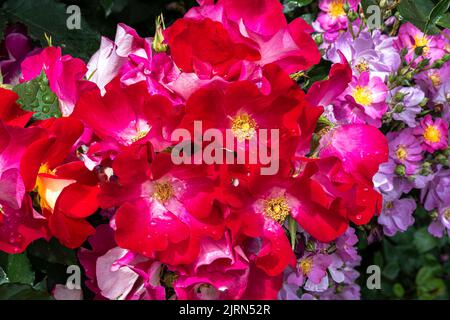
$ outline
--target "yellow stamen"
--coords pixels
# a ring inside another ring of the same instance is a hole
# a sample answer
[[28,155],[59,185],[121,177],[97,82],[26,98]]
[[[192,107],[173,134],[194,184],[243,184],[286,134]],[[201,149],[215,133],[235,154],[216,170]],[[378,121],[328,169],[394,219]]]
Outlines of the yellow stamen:
[[367,61],[363,60],[362,61],[357,64],[356,64],[355,68],[361,73],[369,71],[369,65]]
[[423,53],[426,54],[428,53],[430,49],[429,46],[429,41],[428,37],[424,35],[425,36],[415,36],[414,39],[415,40],[414,49],[418,47],[423,47]]
[[153,197],[159,201],[163,203],[168,201],[173,195],[174,194],[172,185],[166,182],[162,182],[164,183],[155,183]]
[[330,15],[334,18],[336,18],[345,15],[345,12],[343,7],[344,3],[344,1],[342,0],[335,0],[330,3],[329,10],[328,10]]
[[256,121],[249,115],[247,114],[241,114],[232,120],[232,124],[231,128],[233,135],[237,138],[239,142],[252,139],[256,133],[257,125]]
[[441,85],[442,83],[440,75],[436,72],[432,72],[429,76],[429,78],[431,81],[434,87],[437,87]]
[[431,125],[427,127],[423,134],[424,139],[429,142],[434,143],[436,143],[440,141],[441,139],[441,133],[439,129],[435,126],[433,125]]
[[370,91],[365,87],[358,86],[354,89],[353,93],[353,97],[357,103],[363,106],[368,106],[372,103],[373,99]]
[[385,206],[386,209],[392,209],[393,207],[393,202],[389,201],[391,202],[387,202]]
[[286,219],[289,214],[290,210],[290,209],[286,200],[284,197],[277,197],[279,198],[275,198],[265,201],[264,210],[266,215],[279,223],[283,223]]
[[150,129],[149,130],[139,131],[135,136],[131,138],[131,140],[133,143],[143,138],[149,133]]
[[450,220],[450,207],[445,209],[443,214],[445,219],[448,220]]
[[396,156],[399,160],[403,160],[406,159],[407,155],[408,155],[405,146],[401,145],[399,145],[396,151]]
[[299,266],[303,273],[305,275],[309,274],[313,266],[313,262],[312,258],[308,258],[310,257],[306,258],[305,258],[300,261]]

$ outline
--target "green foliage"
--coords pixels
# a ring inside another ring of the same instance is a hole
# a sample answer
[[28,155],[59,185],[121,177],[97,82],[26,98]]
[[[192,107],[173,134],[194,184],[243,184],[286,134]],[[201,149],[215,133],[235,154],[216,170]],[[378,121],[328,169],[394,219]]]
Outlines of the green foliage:
[[52,0],[28,1],[30,0],[8,0],[4,6],[4,11],[10,22],[19,22],[25,24],[28,28],[30,35],[41,42],[41,46],[47,46],[47,41],[45,35],[51,36],[54,45],[64,47],[64,52],[83,59],[88,59],[91,54],[97,49],[100,38],[98,34],[91,29],[81,14],[81,28],[72,30],[67,27],[67,19],[71,16],[66,11],[66,5]]
[[41,291],[36,290],[29,285],[22,284],[8,283],[0,285],[0,300],[52,300],[52,297],[48,293]]
[[31,257],[37,258],[50,263],[55,263],[65,265],[72,265],[77,264],[76,256],[74,251],[63,246],[59,243],[57,239],[53,239],[49,242],[41,239],[32,243],[27,249],[28,253]]
[[47,78],[43,71],[40,76],[28,82],[21,83],[12,89],[18,94],[19,98],[18,102],[25,111],[34,111],[33,120],[41,120],[53,117],[61,117],[61,112],[59,106],[59,102],[56,95],[50,90]]
[[[450,290],[450,263],[447,258],[450,252],[450,242],[449,238],[438,239],[429,234],[426,227],[419,227],[429,222],[424,215],[424,208],[418,208],[415,214],[416,224],[403,233],[399,233],[390,238],[385,238],[380,242],[369,245],[359,252],[363,257],[360,282],[363,299],[389,299],[393,298],[404,299],[448,299]],[[381,290],[369,290],[365,285],[365,269],[372,264],[377,265],[381,268],[382,274]]]
[[[2,267],[2,271],[0,274],[0,278],[2,272],[5,274],[3,282],[7,282],[4,280],[8,278],[8,282],[14,283],[27,284],[31,285],[34,282],[35,276],[31,266],[31,264],[25,252],[21,254],[11,255],[2,254],[0,257],[0,266]],[[0,280],[0,284],[2,281]]]
[[440,32],[438,25],[442,25],[441,21],[448,22],[448,10],[450,6],[450,0],[441,0],[437,2],[434,2],[430,0],[401,0],[398,10],[403,18],[416,26],[425,33],[430,34],[436,34]]

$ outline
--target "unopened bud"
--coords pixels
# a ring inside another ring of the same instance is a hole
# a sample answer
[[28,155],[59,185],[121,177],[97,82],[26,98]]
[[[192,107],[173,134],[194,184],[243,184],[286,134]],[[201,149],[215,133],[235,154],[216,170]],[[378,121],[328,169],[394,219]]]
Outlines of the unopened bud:
[[359,18],[357,17],[359,17],[357,13],[353,11],[350,11],[347,15],[351,23],[352,22],[353,22]]
[[350,9],[350,6],[348,2],[346,1],[343,5],[343,9],[345,13],[348,13]]
[[317,45],[321,45],[323,42],[323,35],[319,33],[320,34],[316,34],[314,37],[314,40]]
[[395,95],[394,97],[397,102],[403,101],[403,100],[406,95],[407,94],[401,93],[403,92],[398,91]]
[[406,169],[404,165],[398,165],[395,169],[395,173],[400,176],[405,176],[406,172]]
[[406,48],[402,48],[401,52],[400,50],[400,55],[403,57],[407,55],[408,51],[408,49]]
[[156,26],[155,36],[154,37],[152,47],[155,52],[166,52],[168,48],[167,44],[164,43],[164,38],[163,34],[164,26],[164,20],[162,14],[161,15],[157,17],[155,22]]
[[424,68],[429,65],[430,61],[430,59],[424,59],[418,63],[417,67],[420,69]]
[[429,100],[430,99],[425,97],[419,104],[420,107],[425,107],[427,104]]
[[431,67],[434,69],[440,69],[445,63],[446,62],[441,59],[440,59],[438,60],[437,60],[433,63]]
[[423,54],[423,50],[424,51],[422,46],[418,47],[416,47],[414,51],[415,55],[417,56],[421,56]]

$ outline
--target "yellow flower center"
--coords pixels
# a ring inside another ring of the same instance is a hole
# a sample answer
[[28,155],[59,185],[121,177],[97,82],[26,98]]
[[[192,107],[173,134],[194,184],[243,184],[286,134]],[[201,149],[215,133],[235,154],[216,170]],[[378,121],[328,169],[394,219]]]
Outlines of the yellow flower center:
[[334,0],[336,1],[332,1],[329,7],[329,14],[334,18],[345,15],[345,12],[343,7],[344,3],[344,1],[342,0]]
[[407,151],[405,147],[406,146],[401,145],[399,146],[398,147],[396,151],[396,156],[399,160],[403,160],[406,159],[407,155]]
[[279,223],[283,223],[286,219],[289,214],[290,210],[290,209],[286,200],[284,197],[277,197],[279,198],[275,198],[265,201],[264,210],[266,215]]
[[360,73],[369,71],[369,65],[367,61],[363,60],[361,61],[357,64],[356,65],[355,67]]
[[233,119],[231,128],[233,135],[237,138],[239,142],[252,139],[256,133],[257,125],[256,121],[249,115],[247,114],[241,114]]
[[153,197],[159,201],[163,203],[168,201],[173,195],[174,194],[172,185],[169,183],[166,182],[162,183],[155,183]]
[[353,96],[356,102],[361,105],[365,106],[369,106],[372,103],[373,99],[370,91],[365,87],[357,86],[353,92]]
[[300,261],[299,266],[303,273],[305,275],[309,274],[313,266],[313,262],[312,258],[305,258]]
[[445,209],[443,214],[446,220],[450,220],[450,207]]
[[131,138],[132,143],[133,143],[143,138],[149,133],[150,129],[142,131],[138,131],[136,135],[135,136]]
[[429,78],[431,81],[434,87],[436,87],[440,85],[441,85],[442,82],[440,76],[437,72],[432,72],[429,76]]
[[414,48],[421,47],[423,47],[423,53],[426,54],[428,53],[430,49],[429,46],[429,41],[428,37],[424,35],[425,36],[416,36],[414,37],[415,43]]
[[441,133],[437,127],[433,125],[431,125],[427,127],[423,134],[423,136],[425,140],[432,143],[436,143],[440,141],[441,139]]
[[387,202],[385,206],[386,209],[392,209],[393,207],[393,202],[389,201],[391,202]]

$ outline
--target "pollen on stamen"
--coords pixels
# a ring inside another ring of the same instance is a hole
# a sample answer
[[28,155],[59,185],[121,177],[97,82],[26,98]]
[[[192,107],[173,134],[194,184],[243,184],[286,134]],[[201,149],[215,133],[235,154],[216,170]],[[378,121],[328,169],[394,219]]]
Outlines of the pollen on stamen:
[[232,124],[231,128],[233,135],[237,138],[239,142],[252,139],[256,133],[257,125],[256,121],[248,114],[242,114],[232,119]]
[[299,264],[299,268],[303,273],[305,275],[309,274],[313,266],[313,262],[312,258],[308,257],[309,258],[304,258],[300,260]]
[[264,207],[264,211],[266,215],[274,220],[279,223],[283,223],[286,219],[290,213],[290,209],[286,200],[284,197],[277,197],[279,198],[275,198],[265,201]]
[[366,87],[357,86],[353,92],[353,97],[357,103],[363,106],[369,106],[372,102],[373,101],[371,93]]
[[369,65],[367,61],[365,60],[363,60],[361,61],[355,65],[355,68],[361,73],[369,71]]
[[407,151],[405,147],[406,146],[401,145],[399,146],[398,147],[396,151],[396,155],[397,159],[402,160],[406,159],[407,155]]
[[139,131],[135,136],[131,138],[131,142],[133,143],[138,141],[143,138],[148,134],[150,130],[146,130],[142,131]]
[[164,183],[155,183],[153,197],[157,200],[163,203],[166,202],[171,199],[174,193],[174,192],[173,188],[171,184],[167,182],[162,182]]
[[440,141],[441,139],[441,133],[439,129],[432,125],[429,125],[425,130],[423,134],[424,139],[429,142],[432,143],[436,143]]
[[345,15],[345,12],[343,7],[344,3],[344,1],[342,0],[335,0],[330,3],[329,12],[330,15],[335,18]]

